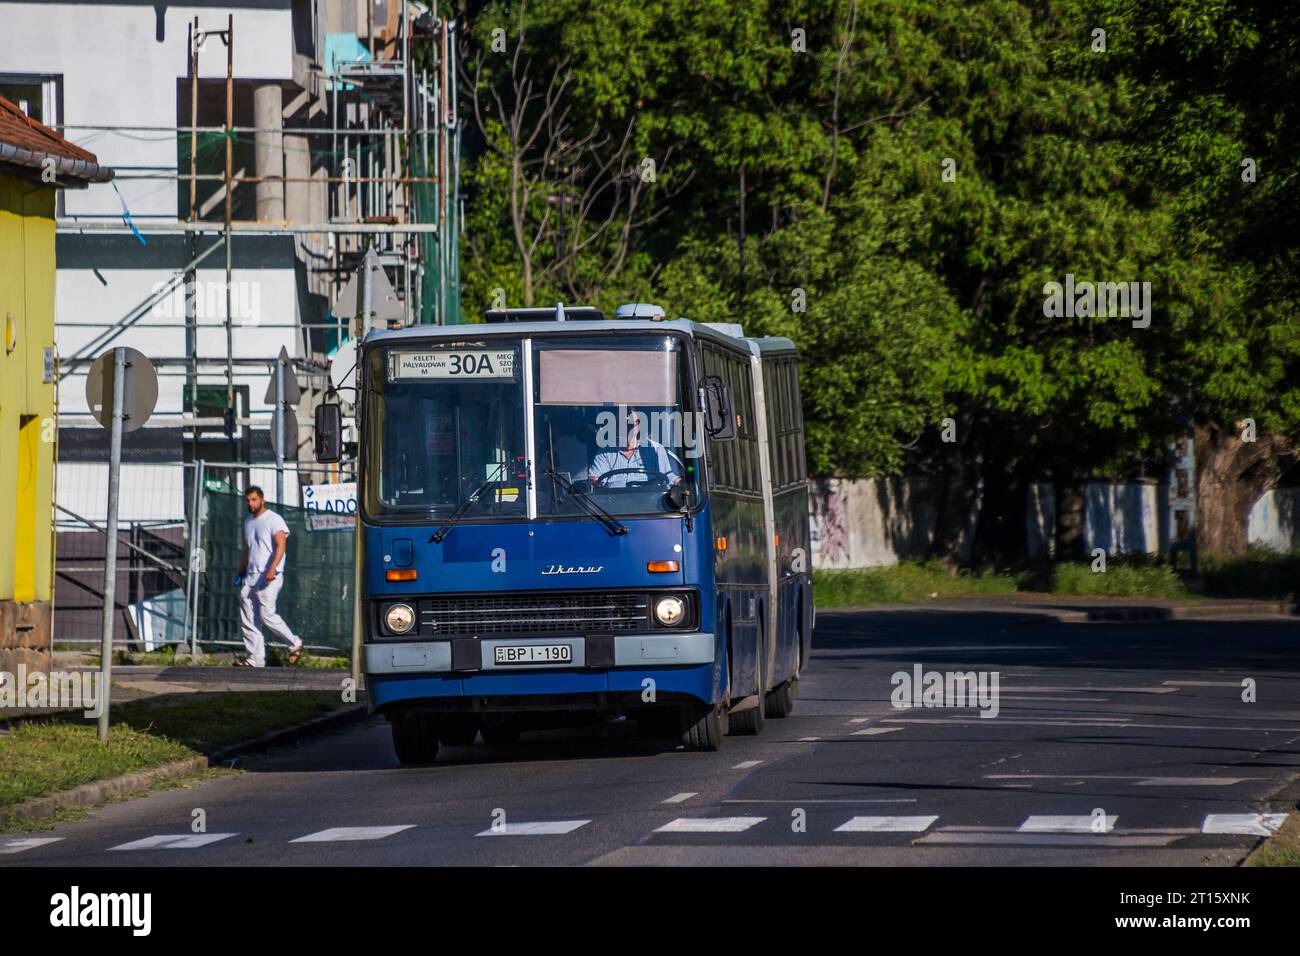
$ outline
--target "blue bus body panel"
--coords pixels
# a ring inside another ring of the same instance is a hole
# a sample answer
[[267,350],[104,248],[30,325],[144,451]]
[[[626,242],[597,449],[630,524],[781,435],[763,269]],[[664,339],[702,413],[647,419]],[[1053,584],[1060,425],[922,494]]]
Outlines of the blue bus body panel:
[[[623,519],[629,533],[615,536],[596,521],[586,519],[527,523],[459,524],[452,528],[441,543],[430,541],[438,526],[364,526],[366,562],[365,591],[371,597],[474,592],[478,591],[610,587],[665,587],[684,585],[690,560],[685,558],[683,538],[701,538],[699,521],[694,535],[685,535],[681,518]],[[415,581],[392,582],[385,579],[386,570],[413,567],[419,575]],[[647,561],[677,560],[682,568],[676,573],[648,572]],[[410,564],[396,563],[410,554]]]

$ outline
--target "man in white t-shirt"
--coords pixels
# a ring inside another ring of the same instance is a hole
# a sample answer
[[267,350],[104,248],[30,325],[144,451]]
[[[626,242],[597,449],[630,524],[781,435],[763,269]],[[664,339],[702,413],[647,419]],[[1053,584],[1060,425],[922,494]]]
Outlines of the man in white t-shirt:
[[265,667],[265,642],[262,629],[266,629],[289,644],[291,648],[290,663],[296,663],[303,650],[303,643],[276,612],[276,601],[282,585],[287,541],[289,530],[282,517],[266,508],[261,487],[251,486],[244,495],[249,515],[243,523],[244,547],[238,582],[240,586],[240,615],[243,638],[248,654],[246,660],[236,662],[240,666]]

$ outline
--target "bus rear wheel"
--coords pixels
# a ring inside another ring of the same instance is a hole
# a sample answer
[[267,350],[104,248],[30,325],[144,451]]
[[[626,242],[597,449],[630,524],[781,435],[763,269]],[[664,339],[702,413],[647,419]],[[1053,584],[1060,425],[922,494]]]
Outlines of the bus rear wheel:
[[718,751],[729,729],[729,719],[724,706],[712,704],[706,705],[687,705],[684,710],[683,717],[685,727],[682,736],[682,741],[687,751],[708,752]]
[[394,749],[399,763],[403,765],[431,764],[435,761],[439,747],[439,732],[436,722],[430,716],[421,714],[395,714],[391,720],[391,730]]
[[756,705],[746,710],[731,715],[730,726],[731,732],[738,735],[756,736],[761,733],[765,725],[765,709],[764,700],[760,699]]
[[797,678],[791,678],[766,695],[765,702],[766,717],[781,719],[788,717],[793,712],[796,693]]

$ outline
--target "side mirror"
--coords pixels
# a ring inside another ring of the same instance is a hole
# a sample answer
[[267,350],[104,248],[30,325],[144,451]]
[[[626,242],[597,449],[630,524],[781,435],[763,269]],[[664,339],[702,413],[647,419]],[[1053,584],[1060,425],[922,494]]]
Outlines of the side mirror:
[[342,417],[340,405],[335,403],[317,405],[315,412],[315,458],[318,463],[334,463],[340,461],[342,445]]
[[730,385],[725,384],[716,376],[709,376],[704,382],[700,390],[701,407],[704,415],[704,430],[709,437],[716,441],[732,441],[737,437],[736,420]]
[[683,511],[687,506],[689,501],[689,497],[686,489],[681,482],[669,487],[665,494],[666,500],[670,508],[674,511]]

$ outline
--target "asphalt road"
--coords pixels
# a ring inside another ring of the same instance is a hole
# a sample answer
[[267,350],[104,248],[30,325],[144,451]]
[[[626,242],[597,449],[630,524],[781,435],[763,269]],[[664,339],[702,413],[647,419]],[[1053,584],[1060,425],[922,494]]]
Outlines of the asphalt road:
[[[0,866],[301,865],[785,865],[1231,865],[1241,860],[1290,806],[1276,796],[1300,770],[1300,623],[1281,619],[1137,624],[1064,624],[1040,615],[979,609],[821,613],[795,714],[769,722],[760,737],[730,737],[718,754],[672,751],[622,724],[605,729],[525,735],[517,746],[445,749],[435,767],[399,768],[383,719],[370,719],[249,760],[243,773],[110,806],[46,833],[0,836]],[[894,707],[892,674],[922,670],[998,672],[998,716],[982,718],[978,707]],[[207,833],[190,832],[195,809],[204,810]],[[1244,678],[1254,680],[1256,702],[1242,701]]]

